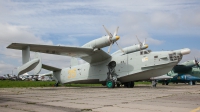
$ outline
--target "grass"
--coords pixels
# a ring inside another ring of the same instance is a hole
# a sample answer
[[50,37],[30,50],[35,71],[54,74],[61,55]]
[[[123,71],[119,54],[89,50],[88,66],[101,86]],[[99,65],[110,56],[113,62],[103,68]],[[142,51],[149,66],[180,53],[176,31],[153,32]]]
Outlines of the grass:
[[0,88],[5,88],[20,87],[49,87],[54,86],[55,82],[53,81],[15,81],[5,80],[1,80],[0,83]]
[[[0,88],[5,88],[20,87],[53,87],[55,83],[55,81],[16,81],[4,80],[0,80]],[[100,87],[103,85],[99,84],[64,84],[64,86],[69,87]],[[151,85],[151,82],[135,82],[136,87],[138,85]]]
[[144,81],[140,82],[135,82],[135,85],[151,85],[151,82],[147,81]]

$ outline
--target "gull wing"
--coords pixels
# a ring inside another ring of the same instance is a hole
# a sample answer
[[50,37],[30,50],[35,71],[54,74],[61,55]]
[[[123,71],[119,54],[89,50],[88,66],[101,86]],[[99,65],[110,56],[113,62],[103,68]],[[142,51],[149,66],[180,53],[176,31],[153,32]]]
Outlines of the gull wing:
[[62,46],[46,45],[34,44],[18,43],[12,43],[6,48],[13,49],[21,50],[25,49],[28,45],[30,47],[30,51],[39,52],[48,54],[61,55],[74,57],[83,59],[84,60],[89,63],[94,63],[103,61],[111,57],[111,56],[102,50],[100,49],[95,51],[91,48],[76,47],[66,46]]

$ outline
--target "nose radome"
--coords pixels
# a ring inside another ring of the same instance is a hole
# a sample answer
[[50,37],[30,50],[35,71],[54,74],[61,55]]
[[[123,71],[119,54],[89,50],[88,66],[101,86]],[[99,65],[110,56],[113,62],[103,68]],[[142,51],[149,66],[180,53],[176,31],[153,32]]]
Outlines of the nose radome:
[[188,48],[184,48],[186,49],[182,49],[181,52],[182,55],[188,54],[192,51]]

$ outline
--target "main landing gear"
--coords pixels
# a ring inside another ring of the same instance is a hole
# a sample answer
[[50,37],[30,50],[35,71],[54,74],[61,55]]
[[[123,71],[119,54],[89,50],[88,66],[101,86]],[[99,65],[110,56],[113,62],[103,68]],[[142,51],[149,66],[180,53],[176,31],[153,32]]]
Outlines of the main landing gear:
[[[115,72],[116,62],[115,61],[111,61],[108,65],[108,71],[107,75],[106,84],[107,88],[115,88],[115,86],[120,87],[121,83],[120,81],[117,81],[117,76],[118,76]],[[124,85],[124,87],[131,88],[135,87],[134,86],[134,82],[132,81],[123,83]]]
[[117,87],[120,87],[120,83],[121,84],[118,80],[117,82],[117,76],[118,76],[115,72],[116,62],[115,61],[111,61],[108,65],[108,71],[107,75],[106,84],[107,88],[115,88],[115,85],[117,85]]
[[152,87],[156,87],[157,83],[157,81],[156,80],[152,80]]
[[197,83],[194,81],[189,81],[189,83],[187,84],[191,85],[195,85]]

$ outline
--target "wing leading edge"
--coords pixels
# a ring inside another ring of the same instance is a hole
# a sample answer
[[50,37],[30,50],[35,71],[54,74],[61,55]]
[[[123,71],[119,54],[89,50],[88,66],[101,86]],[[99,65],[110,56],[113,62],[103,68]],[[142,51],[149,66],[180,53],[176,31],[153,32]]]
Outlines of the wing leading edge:
[[111,57],[111,56],[102,50],[100,49],[95,51],[91,48],[76,47],[66,46],[62,46],[46,45],[33,44],[17,43],[12,43],[6,48],[13,49],[22,50],[26,48],[28,46],[30,47],[30,51],[39,52],[48,54],[61,55],[74,57],[83,59],[84,60],[89,63],[95,63],[103,61]]

